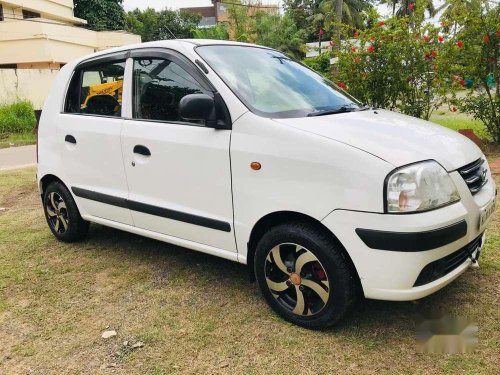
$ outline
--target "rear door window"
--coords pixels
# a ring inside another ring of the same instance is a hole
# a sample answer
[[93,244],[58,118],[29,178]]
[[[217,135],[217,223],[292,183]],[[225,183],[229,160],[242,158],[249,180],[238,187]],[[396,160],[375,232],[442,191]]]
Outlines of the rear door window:
[[78,113],[90,115],[94,115],[116,117],[121,117],[124,73],[125,71],[125,60],[93,66],[75,71],[69,87],[66,99],[65,108],[65,113]]

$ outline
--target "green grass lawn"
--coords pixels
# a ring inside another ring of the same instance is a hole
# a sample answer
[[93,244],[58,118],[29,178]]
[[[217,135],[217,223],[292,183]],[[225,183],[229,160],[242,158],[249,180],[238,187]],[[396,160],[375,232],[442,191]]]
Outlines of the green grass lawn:
[[[92,225],[87,241],[76,244],[65,244],[54,239],[45,222],[36,188],[34,168],[0,173],[0,215],[0,374],[91,374],[100,373],[137,374],[202,373],[217,374],[322,374],[345,373],[497,374],[500,366],[500,317],[498,304],[500,277],[500,204],[488,234],[488,241],[481,260],[481,268],[469,270],[452,284],[434,295],[417,302],[399,302],[363,301],[341,326],[322,332],[309,331],[284,322],[269,310],[255,284],[249,284],[245,266],[98,225]],[[423,313],[442,311],[475,319],[479,327],[479,344],[474,353],[461,355],[418,354],[416,346],[415,332]],[[100,336],[107,326],[117,331],[117,337],[105,340]],[[145,343],[143,348],[132,350],[123,341]]]
[[488,138],[484,125],[481,121],[477,120],[466,119],[446,118],[431,118],[431,121],[443,126],[447,127],[453,130],[457,131],[461,129],[472,129],[480,138],[484,139]]
[[0,149],[3,148],[28,145],[36,143],[36,134],[33,132],[28,132],[24,133],[17,133],[13,134],[5,135],[4,136],[0,135]]

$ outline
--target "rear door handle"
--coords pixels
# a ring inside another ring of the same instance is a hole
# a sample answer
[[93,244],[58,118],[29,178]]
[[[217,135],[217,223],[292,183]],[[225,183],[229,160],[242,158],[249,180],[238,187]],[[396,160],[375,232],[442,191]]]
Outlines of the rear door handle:
[[65,138],[65,142],[72,143],[72,144],[76,144],[77,142],[75,138],[71,135],[66,135]]
[[150,150],[146,147],[142,145],[136,145],[133,150],[133,151],[135,154],[139,154],[145,156],[151,156],[151,154]]

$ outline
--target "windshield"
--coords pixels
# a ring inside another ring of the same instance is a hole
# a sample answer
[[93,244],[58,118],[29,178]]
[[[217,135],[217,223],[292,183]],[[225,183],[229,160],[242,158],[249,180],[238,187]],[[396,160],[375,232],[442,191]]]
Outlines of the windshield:
[[353,98],[343,92],[332,83],[313,71],[279,52],[273,50],[255,47],[226,45],[197,46],[197,52],[225,82],[244,104],[253,112],[264,117],[277,118],[286,118],[346,112],[360,109],[360,104]]

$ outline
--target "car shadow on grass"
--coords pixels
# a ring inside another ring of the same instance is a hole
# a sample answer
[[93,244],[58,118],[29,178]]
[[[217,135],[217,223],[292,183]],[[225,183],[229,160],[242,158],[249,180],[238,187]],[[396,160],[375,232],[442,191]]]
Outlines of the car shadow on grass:
[[[200,294],[204,289],[204,281],[216,282],[222,288],[227,288],[227,294],[232,295],[236,289],[242,300],[260,297],[260,292],[256,284],[251,284],[246,266],[224,259],[104,226],[92,224],[86,244],[106,252],[109,256],[116,257],[116,261],[126,260],[130,263],[139,263],[151,268],[152,276],[160,286],[163,273],[172,272],[176,267],[188,272],[195,272],[200,282]],[[476,278],[468,272],[453,283],[432,295],[417,301],[397,302],[360,299],[351,313],[335,326],[326,330],[323,334],[333,334],[347,337],[367,336],[366,345],[382,345],[386,342],[394,342],[395,337],[413,338],[419,324],[425,319],[435,318],[454,311],[462,311],[465,305],[470,305],[479,287]],[[278,317],[268,308],[263,308],[261,315],[267,314],[271,320],[277,320],[290,327],[294,327]]]
[[109,253],[115,253],[116,257],[121,259],[125,258],[129,261],[145,262],[152,267],[153,274],[167,268],[179,267],[182,271],[190,268],[197,273],[200,279],[213,278],[219,278],[230,279],[234,281],[233,286],[239,286],[249,282],[247,269],[244,265],[221,258],[149,238],[97,224],[92,224],[88,235],[87,244],[97,248],[104,249]]

